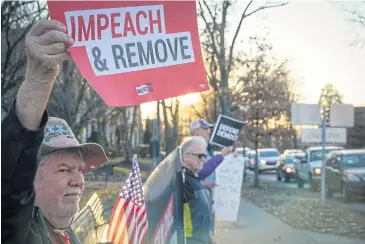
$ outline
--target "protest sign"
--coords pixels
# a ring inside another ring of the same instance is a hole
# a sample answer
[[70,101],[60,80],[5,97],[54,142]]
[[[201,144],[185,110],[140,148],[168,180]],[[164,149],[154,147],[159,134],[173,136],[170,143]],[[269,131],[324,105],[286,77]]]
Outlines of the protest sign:
[[149,239],[148,243],[153,244],[171,244],[184,243],[184,239],[183,212],[182,185],[182,181],[181,164],[178,150],[177,149],[171,153],[157,166],[148,178],[143,188],[145,195],[146,208],[149,227]]
[[214,199],[215,205],[215,212],[217,220],[237,221],[237,216],[239,208],[240,202],[242,184],[244,167],[244,158],[240,156],[235,156],[232,154],[226,156],[223,162],[219,166],[216,170],[216,182],[218,186],[215,189]]
[[51,18],[59,21],[65,24],[69,35],[74,39],[75,43],[69,50],[82,75],[86,79],[109,106],[126,106],[173,97],[189,93],[209,90],[203,62],[197,24],[196,1],[48,1],[48,6]]
[[233,145],[234,143],[238,138],[240,134],[240,132],[244,124],[244,122],[222,115],[220,115],[215,125],[210,141],[211,144],[217,145],[222,147],[229,146]]

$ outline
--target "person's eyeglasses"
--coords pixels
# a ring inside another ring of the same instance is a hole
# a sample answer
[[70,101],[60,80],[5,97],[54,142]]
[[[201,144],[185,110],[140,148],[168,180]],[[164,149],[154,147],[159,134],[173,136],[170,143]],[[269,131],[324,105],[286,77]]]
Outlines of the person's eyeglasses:
[[207,155],[205,154],[201,154],[191,153],[187,153],[193,155],[199,158],[200,159],[204,158],[202,157],[207,158]]

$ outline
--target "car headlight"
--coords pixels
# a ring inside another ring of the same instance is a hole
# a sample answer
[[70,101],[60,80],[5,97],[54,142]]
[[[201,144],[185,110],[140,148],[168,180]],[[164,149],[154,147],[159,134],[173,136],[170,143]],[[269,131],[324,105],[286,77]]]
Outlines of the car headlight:
[[262,164],[266,164],[266,161],[264,160],[260,160],[261,165]]
[[295,172],[295,169],[293,168],[287,168],[284,170],[288,173]]
[[315,176],[316,175],[320,175],[321,173],[321,168],[315,168],[314,171]]
[[360,181],[360,178],[355,175],[351,173],[347,173],[346,176],[347,180],[352,181]]

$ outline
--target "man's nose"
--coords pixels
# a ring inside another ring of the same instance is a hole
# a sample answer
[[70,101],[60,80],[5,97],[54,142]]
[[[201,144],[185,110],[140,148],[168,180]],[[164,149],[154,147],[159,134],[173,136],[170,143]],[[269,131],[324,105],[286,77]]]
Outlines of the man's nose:
[[78,171],[74,173],[72,178],[71,179],[69,183],[72,186],[76,186],[81,188],[82,187],[85,185],[84,177],[82,173]]

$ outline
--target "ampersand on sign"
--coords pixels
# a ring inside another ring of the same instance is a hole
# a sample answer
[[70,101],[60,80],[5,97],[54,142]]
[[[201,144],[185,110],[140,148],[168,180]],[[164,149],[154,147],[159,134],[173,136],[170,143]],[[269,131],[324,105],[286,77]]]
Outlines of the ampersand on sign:
[[95,68],[99,71],[107,71],[110,69],[107,66],[107,64],[106,59],[101,59],[101,52],[99,48],[97,47],[93,47],[92,50],[92,54],[94,58],[94,64]]

